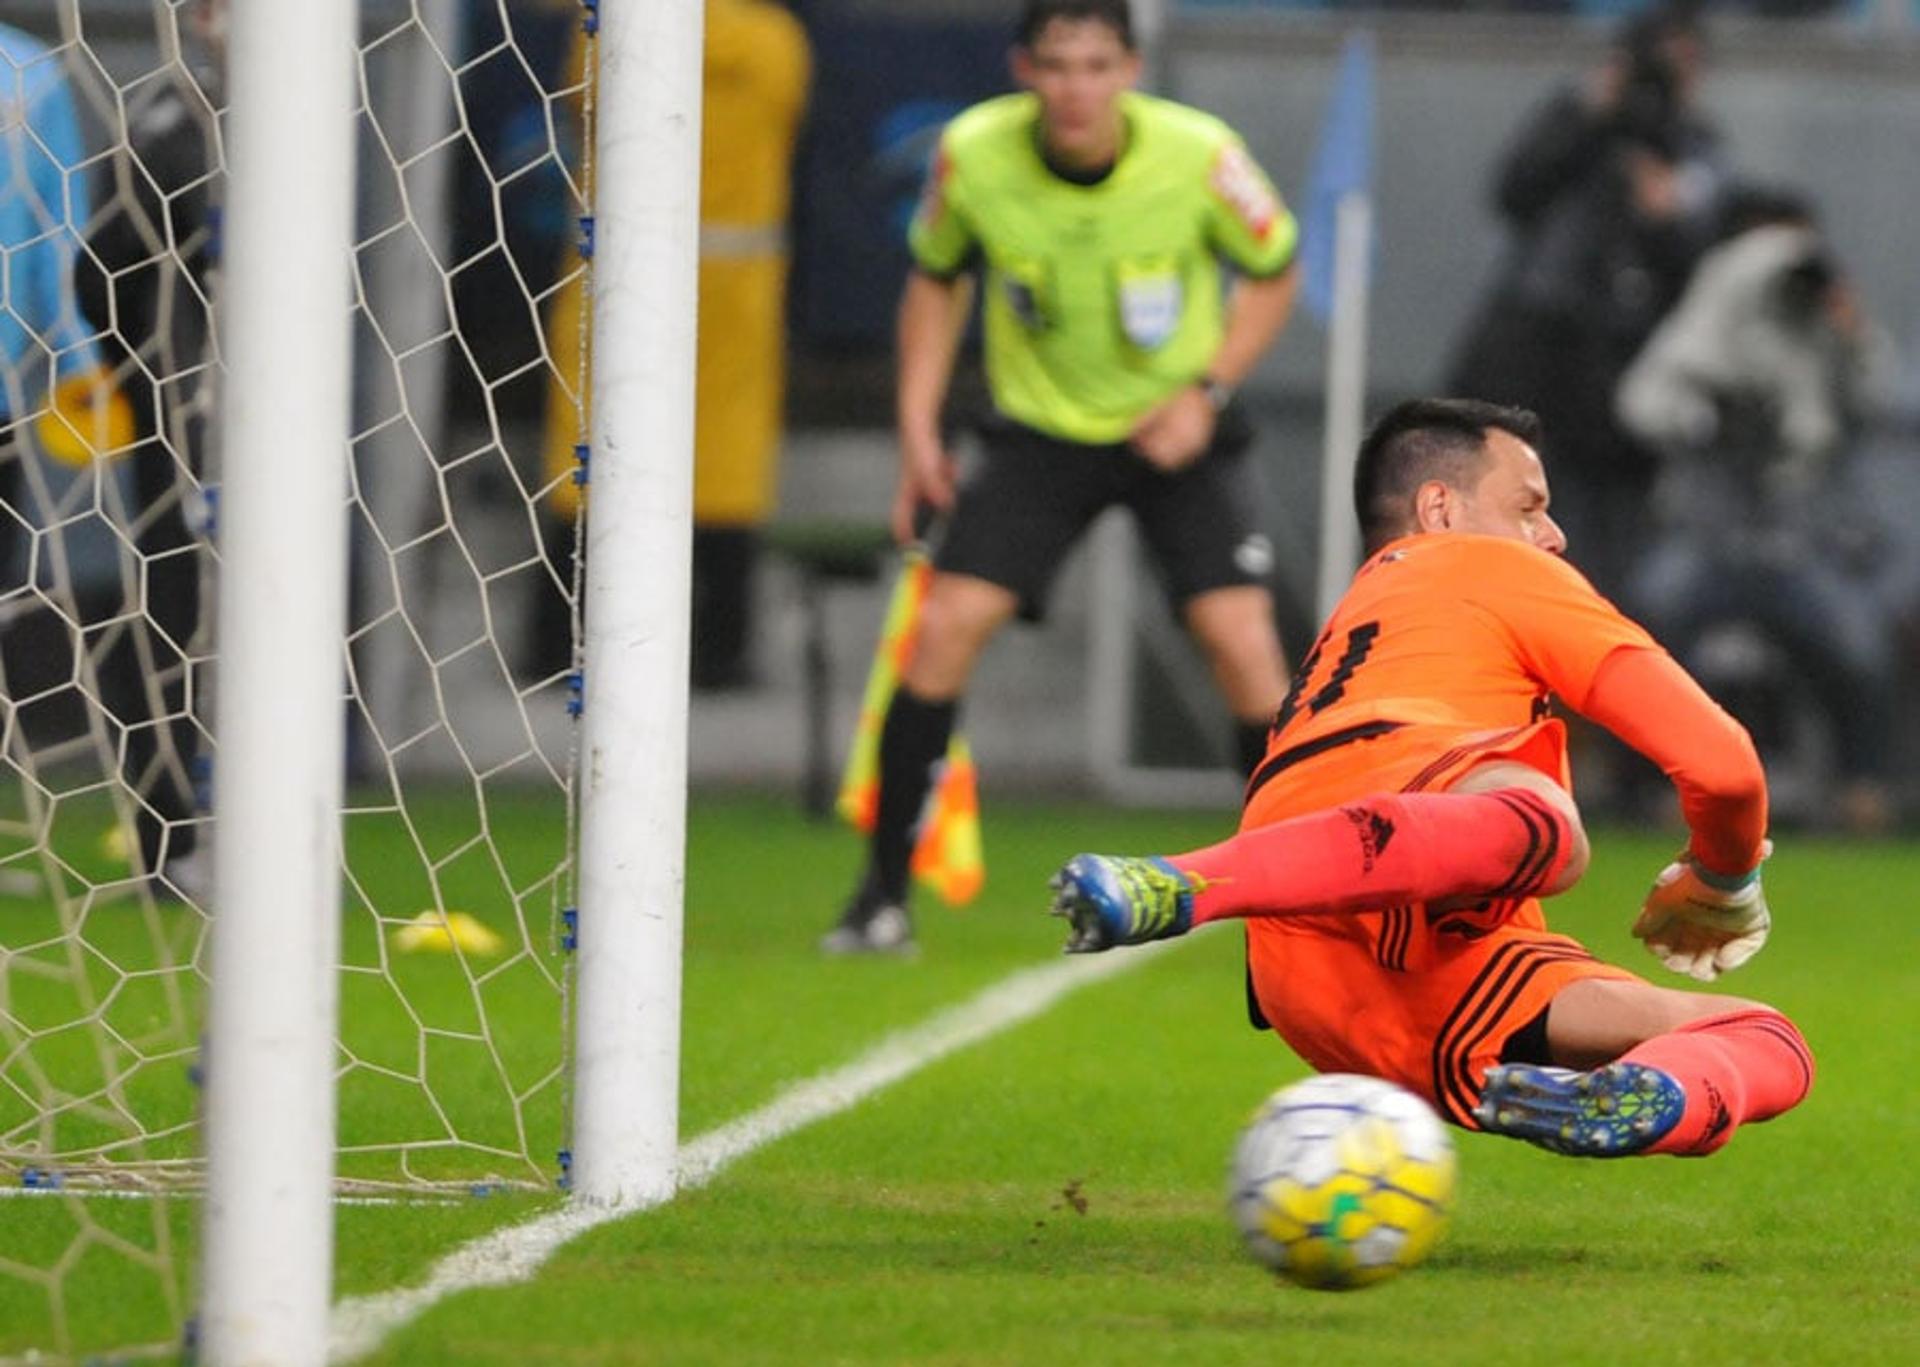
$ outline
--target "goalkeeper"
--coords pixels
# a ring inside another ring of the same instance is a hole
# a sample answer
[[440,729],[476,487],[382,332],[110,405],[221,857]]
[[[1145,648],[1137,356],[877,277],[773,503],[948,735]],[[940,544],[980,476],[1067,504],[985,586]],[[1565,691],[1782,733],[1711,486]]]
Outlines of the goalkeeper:
[[[1180,617],[1201,648],[1240,731],[1241,762],[1250,767],[1263,748],[1267,720],[1285,690],[1285,668],[1266,582],[1273,551],[1252,518],[1260,504],[1244,421],[1229,397],[1285,325],[1294,298],[1296,223],[1236,135],[1211,115],[1132,92],[1141,70],[1126,0],[1027,0],[1011,64],[1026,92],[977,104],[948,124],[910,234],[915,266],[900,307],[898,422],[902,465],[892,524],[903,542],[925,506],[948,514],[912,651],[881,730],[877,814],[866,874],[823,948],[829,953],[895,952],[912,946],[905,905],[912,836],[978,653],[1016,613],[1038,621],[1054,572],[1078,536],[1107,507],[1124,504],[1137,520]],[[959,482],[940,435],[940,414],[978,268],[983,278],[986,367],[995,410],[980,465]],[[1223,259],[1241,276],[1223,303]]]
[[1749,737],[1641,627],[1624,617],[1560,557],[1566,541],[1551,515],[1532,414],[1473,401],[1415,400],[1388,412],[1363,442],[1354,496],[1369,556],[1300,668],[1250,784],[1239,836],[1171,859],[1078,855],[1055,877],[1055,911],[1072,920],[1071,952],[1174,936],[1211,919],[1246,921],[1250,1008],[1316,1069],[1382,1075],[1426,1097],[1452,1121],[1584,1156],[1711,1153],[1739,1126],[1792,1109],[1812,1085],[1812,1055],[1788,1018],[1758,1002],[1652,985],[1547,929],[1539,899],[1568,889],[1586,869],[1589,848],[1571,792],[1564,723],[1547,715],[1553,695],[1656,762],[1675,785],[1692,838],[1650,890],[1633,932],[1668,969],[1708,982],[1756,954],[1770,928],[1759,868],[1768,851],[1766,780]]

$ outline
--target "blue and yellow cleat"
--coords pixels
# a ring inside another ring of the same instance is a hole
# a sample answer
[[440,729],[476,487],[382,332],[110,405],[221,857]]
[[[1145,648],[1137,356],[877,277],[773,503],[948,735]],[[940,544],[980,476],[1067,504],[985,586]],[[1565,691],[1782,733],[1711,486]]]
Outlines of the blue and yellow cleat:
[[1073,927],[1064,951],[1068,953],[1089,953],[1186,934],[1192,925],[1194,882],[1164,858],[1079,854],[1067,862],[1049,881],[1054,892],[1051,913],[1068,919]]
[[1684,1113],[1687,1098],[1678,1080],[1651,1066],[1621,1061],[1588,1071],[1521,1064],[1502,1064],[1487,1070],[1485,1089],[1472,1114],[1483,1130],[1526,1140],[1541,1147],[1569,1156],[1616,1157],[1640,1153],[1672,1130]]

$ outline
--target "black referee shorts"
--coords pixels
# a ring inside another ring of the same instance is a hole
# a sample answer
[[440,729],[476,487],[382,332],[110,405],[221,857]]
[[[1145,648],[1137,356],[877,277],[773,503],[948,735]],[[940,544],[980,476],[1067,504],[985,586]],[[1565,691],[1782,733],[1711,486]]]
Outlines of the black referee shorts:
[[1256,511],[1263,506],[1261,482],[1248,452],[1252,433],[1236,409],[1227,410],[1211,450],[1174,474],[1162,472],[1125,444],[1085,445],[1064,441],[997,417],[984,427],[982,457],[965,475],[934,557],[937,569],[980,578],[1018,594],[1024,619],[1041,621],[1050,587],[1068,551],[1098,514],[1117,503],[1131,509],[1176,614],[1194,596],[1219,588],[1266,584],[1274,561],[1271,543],[1257,528]]

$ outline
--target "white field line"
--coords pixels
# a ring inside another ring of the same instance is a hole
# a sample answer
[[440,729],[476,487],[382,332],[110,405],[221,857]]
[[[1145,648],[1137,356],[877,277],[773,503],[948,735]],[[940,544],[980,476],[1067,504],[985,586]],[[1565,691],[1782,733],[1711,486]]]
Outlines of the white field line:
[[[1041,1014],[1072,990],[1136,967],[1173,945],[1165,941],[1123,953],[1075,958],[1015,972],[968,1001],[887,1037],[851,1063],[792,1085],[763,1107],[683,1144],[679,1165],[680,1190],[702,1187],[735,1161],[780,1138],[851,1107],[868,1096],[957,1051]],[[510,1284],[530,1278],[561,1246],[588,1230],[658,1203],[634,1201],[618,1205],[573,1204],[479,1238],[449,1253],[415,1286],[344,1299],[333,1310],[329,1361],[345,1364],[372,1351],[382,1340],[444,1298],[469,1289]]]

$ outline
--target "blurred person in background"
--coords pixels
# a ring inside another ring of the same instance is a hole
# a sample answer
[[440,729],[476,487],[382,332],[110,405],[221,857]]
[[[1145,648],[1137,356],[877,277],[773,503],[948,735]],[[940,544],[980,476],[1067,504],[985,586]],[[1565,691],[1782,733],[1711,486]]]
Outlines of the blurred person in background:
[[1581,81],[1556,91],[1522,129],[1501,159],[1494,199],[1511,238],[1490,295],[1458,346],[1445,387],[1459,396],[1521,406],[1536,412],[1556,446],[1555,479],[1572,511],[1568,534],[1573,553],[1603,593],[1617,594],[1637,544],[1653,470],[1652,455],[1615,423],[1611,400],[1621,373],[1678,296],[1712,233],[1718,180],[1716,133],[1696,105],[1705,54],[1696,5],[1670,2],[1627,20],[1604,60]]
[[[1881,831],[1894,817],[1891,785],[1899,667],[1895,615],[1871,584],[1878,516],[1869,509],[1845,507],[1841,463],[1863,418],[1889,398],[1896,368],[1890,340],[1872,324],[1833,256],[1804,197],[1757,187],[1728,195],[1726,236],[1702,260],[1678,306],[1627,370],[1616,397],[1620,422],[1664,459],[1653,510],[1656,539],[1626,587],[1635,610],[1702,676],[1772,653],[1804,682],[1826,717],[1834,743],[1838,790],[1821,803],[1840,824],[1859,832]],[[1748,715],[1764,748],[1783,747],[1787,739],[1760,716]],[[1776,695],[1789,680],[1745,679]]]
[[789,257],[787,236],[793,155],[809,79],[810,55],[803,28],[787,10],[767,0],[708,0],[705,41],[693,543],[692,684],[702,690],[737,688],[753,682],[754,603],[761,530],[775,512],[785,376],[785,304]]
[[63,383],[87,378],[97,365],[97,351],[73,295],[73,273],[91,203],[84,167],[86,156],[77,110],[58,55],[29,33],[0,23],[0,500],[14,515],[0,518],[0,558],[10,581],[23,521],[20,510],[23,423],[50,412],[50,402]]
[[[160,12],[162,63],[125,89],[125,139],[101,165],[95,189],[101,210],[87,233],[87,250],[76,276],[80,305],[99,332],[115,385],[132,407],[134,444],[128,459],[134,491],[132,540],[141,562],[123,609],[130,614],[101,669],[108,710],[127,726],[122,774],[135,802],[140,869],[157,875],[155,893],[200,900],[211,887],[211,861],[197,841],[195,781],[203,733],[195,715],[190,662],[201,627],[206,546],[197,529],[215,394],[211,291],[217,246],[214,222],[220,159],[213,134],[222,86],[228,0],[188,0]],[[197,41],[199,62],[180,40],[183,32]]]
[[[906,888],[914,834],[979,652],[1017,613],[1038,621],[1057,568],[1088,525],[1109,506],[1126,505],[1142,529],[1174,608],[1202,651],[1235,720],[1243,765],[1256,763],[1287,680],[1267,579],[1273,550],[1257,527],[1257,472],[1246,455],[1252,435],[1231,395],[1284,327],[1295,297],[1297,224],[1237,135],[1209,114],[1133,92],[1142,70],[1126,0],[1027,0],[1010,61],[1023,92],[989,100],[960,114],[945,129],[909,236],[914,263],[899,310],[897,415],[901,465],[892,518],[896,539],[913,541],[925,509],[944,516],[915,644],[881,729],[877,815],[861,880],[821,949],[829,953],[899,952],[913,947]],[[988,382],[995,410],[978,464],[961,478],[942,434],[941,415],[978,274],[982,278]],[[1224,293],[1223,261],[1241,277]]]
[[[85,168],[87,154],[73,94],[58,53],[21,29],[0,24],[0,587],[0,626],[12,657],[0,671],[6,718],[6,763],[19,766],[27,724],[14,700],[41,693],[73,674],[71,657],[51,661],[32,633],[45,623],[27,621],[47,608],[48,559],[30,554],[30,537],[51,521],[47,503],[50,471],[37,465],[37,450],[82,464],[92,457],[84,439],[98,435],[92,417],[102,392],[96,347],[75,299],[73,273],[91,203]],[[68,445],[48,451],[48,438]],[[30,770],[19,770],[23,783],[32,781]]]
[[[762,529],[775,512],[785,382],[787,239],[793,157],[809,84],[811,55],[803,27],[789,11],[771,0],[707,0],[703,85],[700,254],[696,380],[691,678],[696,690],[738,689],[753,682],[754,602]],[[578,507],[578,486],[565,481],[578,437],[570,388],[576,378],[582,279],[578,275],[557,295],[547,331],[556,375],[551,388],[545,446],[548,480],[559,479],[550,507],[569,523]],[[536,654],[546,665],[563,662],[569,649],[565,620],[546,613],[533,624]],[[584,68],[584,49],[575,48],[574,85]]]

